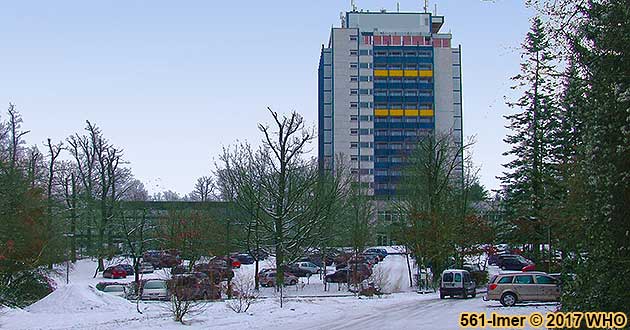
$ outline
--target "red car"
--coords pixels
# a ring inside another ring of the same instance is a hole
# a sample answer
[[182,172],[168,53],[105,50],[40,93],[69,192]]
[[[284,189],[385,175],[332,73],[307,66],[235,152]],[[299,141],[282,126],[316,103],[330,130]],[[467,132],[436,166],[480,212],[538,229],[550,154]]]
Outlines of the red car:
[[125,278],[127,275],[127,273],[122,267],[118,266],[112,266],[110,267],[109,267],[103,271],[103,277],[106,278],[112,278],[116,279],[121,278]]

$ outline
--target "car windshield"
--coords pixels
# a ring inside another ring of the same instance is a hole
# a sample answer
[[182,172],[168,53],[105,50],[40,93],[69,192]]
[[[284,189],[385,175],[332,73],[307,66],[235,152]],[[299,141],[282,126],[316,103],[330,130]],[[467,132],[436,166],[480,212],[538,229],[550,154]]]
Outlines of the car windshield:
[[519,255],[515,257],[515,259],[522,263],[529,263],[529,261],[525,258]]
[[454,281],[457,282],[461,282],[462,278],[461,274],[460,273],[456,273],[454,277]]
[[150,281],[146,283],[145,282],[144,289],[162,289],[166,288],[166,282],[164,281]]
[[124,287],[120,286],[108,286],[103,290],[106,292],[122,292],[124,291]]
[[450,273],[445,273],[443,276],[443,282],[453,282],[453,273],[448,272]]

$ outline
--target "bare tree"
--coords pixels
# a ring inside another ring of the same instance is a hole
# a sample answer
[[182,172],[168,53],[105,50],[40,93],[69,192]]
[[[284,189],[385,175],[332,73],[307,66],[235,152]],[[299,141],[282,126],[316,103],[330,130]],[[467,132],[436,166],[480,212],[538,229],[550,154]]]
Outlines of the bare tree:
[[273,128],[261,124],[257,126],[263,135],[263,146],[254,153],[242,145],[235,147],[234,152],[227,150],[221,158],[222,166],[218,172],[223,174],[228,184],[222,191],[232,193],[236,205],[255,221],[250,228],[258,226],[258,239],[268,240],[273,244],[276,261],[277,276],[276,281],[282,303],[285,266],[304,254],[306,250],[319,244],[319,226],[326,218],[326,204],[335,199],[329,196],[330,192],[337,193],[336,189],[324,189],[320,182],[320,173],[315,160],[303,158],[309,144],[313,139],[313,132],[306,128],[302,118],[296,111],[284,117],[269,109],[273,121]]
[[242,273],[238,273],[232,281],[233,285],[234,295],[234,299],[228,300],[226,303],[228,307],[237,313],[245,313],[254,302],[258,299],[259,293],[255,285],[254,279],[246,276]]
[[214,181],[211,177],[207,176],[203,176],[198,178],[193,190],[190,194],[190,197],[192,200],[204,202],[208,201],[212,198],[215,187]]
[[20,149],[20,145],[24,143],[22,137],[31,131],[22,131],[21,128],[22,119],[21,115],[17,111],[14,104],[9,103],[8,113],[9,117],[8,128],[10,137],[9,154],[9,164],[11,169],[15,169],[18,165],[19,155]]

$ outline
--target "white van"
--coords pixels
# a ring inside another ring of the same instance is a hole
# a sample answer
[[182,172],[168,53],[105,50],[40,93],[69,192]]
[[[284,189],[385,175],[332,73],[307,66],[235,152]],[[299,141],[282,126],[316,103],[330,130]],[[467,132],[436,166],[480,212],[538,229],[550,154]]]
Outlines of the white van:
[[468,271],[461,269],[448,269],[443,271],[440,281],[440,299],[444,299],[447,296],[460,296],[464,298],[472,297],[476,297],[476,285]]

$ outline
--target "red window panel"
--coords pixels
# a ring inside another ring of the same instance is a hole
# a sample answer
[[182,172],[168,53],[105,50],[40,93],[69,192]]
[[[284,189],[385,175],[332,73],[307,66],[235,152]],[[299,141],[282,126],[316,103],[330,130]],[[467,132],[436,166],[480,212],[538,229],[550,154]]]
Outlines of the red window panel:
[[441,47],[442,45],[441,41],[443,40],[441,39],[435,38],[437,39],[433,39],[433,47]]
[[363,43],[365,44],[369,44],[367,45],[371,44],[371,36],[363,36]]
[[392,36],[392,45],[401,45],[401,36]]
[[373,36],[373,44],[376,45],[382,45],[382,36]]
[[443,39],[442,44],[443,48],[444,47],[450,48],[451,46],[451,40],[449,39]]
[[420,36],[412,36],[412,44],[415,45],[424,45],[424,37]]
[[412,37],[410,36],[403,36],[402,41],[403,45],[413,45],[412,41]]
[[383,36],[383,44],[386,45],[391,45],[391,36]]

